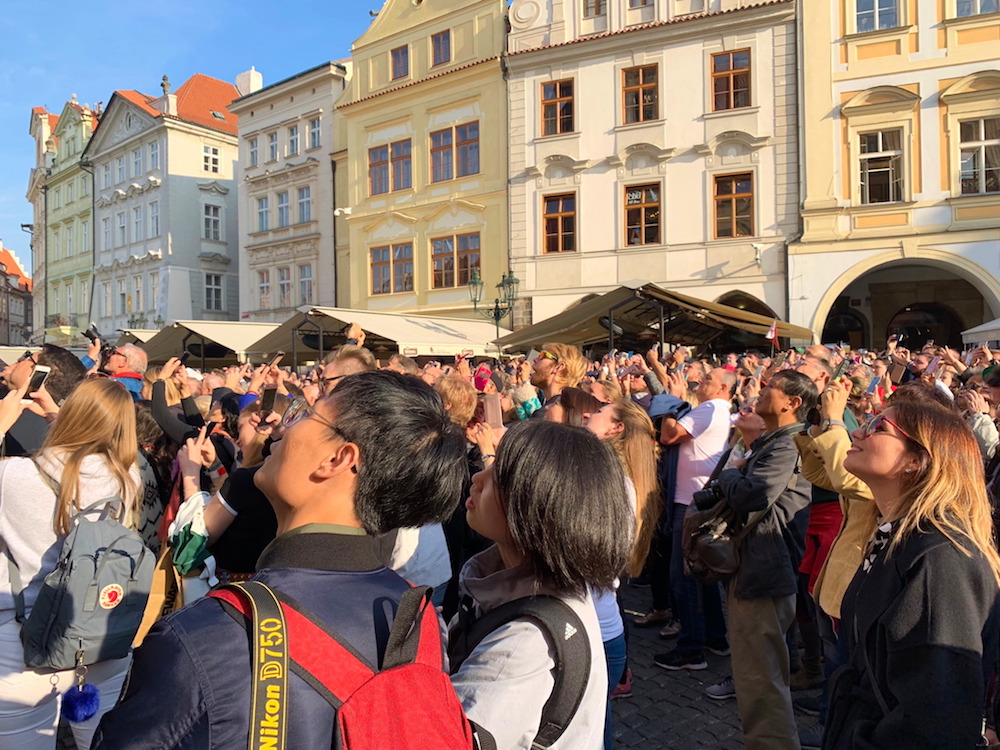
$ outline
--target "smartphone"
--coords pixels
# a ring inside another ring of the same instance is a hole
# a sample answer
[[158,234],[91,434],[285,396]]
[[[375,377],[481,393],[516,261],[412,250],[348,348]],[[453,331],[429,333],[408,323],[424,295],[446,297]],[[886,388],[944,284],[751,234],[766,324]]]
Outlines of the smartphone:
[[940,364],[941,360],[941,356],[935,356],[928,365],[924,373],[928,375],[934,375],[938,368]]
[[[29,394],[38,391],[44,384],[50,372],[51,367],[42,365],[36,365],[33,371],[26,394]],[[26,397],[21,399],[21,404],[26,405],[33,403],[31,398]]]
[[484,412],[484,420],[490,427],[495,429],[503,427],[500,394],[483,394]]
[[277,365],[286,353],[283,351],[278,351],[268,364],[269,368]]
[[971,364],[976,350],[970,350],[967,354],[965,358],[965,364],[967,367],[972,365]]
[[928,339],[926,342],[925,347],[934,345],[934,339]]
[[853,362],[845,358],[841,362],[837,367],[832,377],[831,376],[831,381],[835,381],[842,377]]
[[894,364],[891,369],[889,375],[891,382],[897,385],[899,385],[906,371],[905,365]]
[[269,388],[264,388],[261,396],[260,413],[261,421],[264,421],[270,414],[273,410],[277,391],[277,387],[267,387]]
[[772,366],[776,370],[781,368],[784,364],[788,357],[788,351],[779,354],[775,360]]
[[210,421],[205,423],[205,436],[211,435],[214,431],[221,423],[216,421]]
[[180,365],[186,365],[186,363],[191,356],[191,352],[186,350],[181,355],[179,358]]
[[759,365],[755,370],[752,377],[755,379],[759,380],[764,370],[764,365]]
[[872,378],[870,382],[868,387],[865,392],[867,394],[874,394],[876,391],[881,381],[881,376],[877,376]]

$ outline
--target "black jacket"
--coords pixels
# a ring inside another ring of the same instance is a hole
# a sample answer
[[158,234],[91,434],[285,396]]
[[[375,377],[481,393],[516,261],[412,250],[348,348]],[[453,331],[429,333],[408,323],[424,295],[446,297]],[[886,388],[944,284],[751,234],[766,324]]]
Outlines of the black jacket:
[[[861,567],[846,592],[842,607],[842,626],[850,647],[850,662],[833,675],[825,750],[873,750],[892,747],[910,750],[955,750],[974,747],[980,733],[985,691],[984,664],[988,672],[996,653],[998,588],[986,559],[976,551],[969,557],[934,527],[903,540],[887,561],[883,550],[867,573]],[[878,692],[888,711],[882,710]]]
[[719,489],[730,506],[739,513],[743,522],[753,513],[770,507],[768,514],[750,531],[740,547],[740,566],[735,576],[735,595],[742,599],[768,598],[795,594],[797,586],[797,568],[802,556],[807,525],[811,486],[798,472],[799,455],[793,439],[794,430],[787,430],[776,437],[766,434],[751,444],[752,453],[746,466],[741,469],[731,468],[721,472],[718,477]]

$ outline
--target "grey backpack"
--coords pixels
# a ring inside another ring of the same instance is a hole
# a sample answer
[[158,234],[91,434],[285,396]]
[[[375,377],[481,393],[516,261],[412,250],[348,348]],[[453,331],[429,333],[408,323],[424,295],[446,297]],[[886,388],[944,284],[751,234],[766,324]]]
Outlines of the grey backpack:
[[[121,497],[111,497],[72,512],[72,527],[63,544],[56,569],[45,577],[43,586],[29,616],[25,619],[25,604],[18,568],[8,553],[8,567],[17,620],[22,624],[21,635],[26,667],[38,670],[63,670],[127,656],[143,615],[150,590],[155,560],[137,533],[124,526],[119,520],[125,511]],[[40,469],[40,476],[58,493],[60,488]],[[102,507],[104,511],[93,521],[84,515]]]

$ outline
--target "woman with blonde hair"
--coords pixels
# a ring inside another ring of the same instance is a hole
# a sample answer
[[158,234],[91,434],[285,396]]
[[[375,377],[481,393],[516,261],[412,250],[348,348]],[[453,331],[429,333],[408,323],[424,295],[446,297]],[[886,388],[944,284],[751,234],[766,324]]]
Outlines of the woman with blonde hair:
[[[23,589],[25,611],[28,616],[41,590],[44,578],[56,568],[61,547],[73,524],[73,512],[85,508],[96,517],[106,510],[99,502],[121,497],[125,507],[124,523],[135,529],[139,482],[135,408],[130,393],[114,380],[99,378],[84,381],[68,396],[35,459],[23,457],[0,462],[0,540],[8,557],[17,565]],[[26,669],[12,590],[7,573],[0,574],[0,748],[53,749],[62,693],[75,683],[75,669],[43,674]],[[88,747],[102,715],[114,705],[125,677],[130,657],[91,664],[87,669],[87,681],[99,688],[100,704],[96,714],[88,720],[71,725],[78,747]],[[0,404],[0,431],[12,424],[22,408],[23,388],[9,393]]]
[[976,747],[981,731],[988,659],[995,657],[1000,563],[992,536],[993,528],[978,445],[971,431],[956,411],[930,402],[894,401],[884,412],[852,434],[853,444],[844,461],[844,467],[869,485],[879,515],[870,524],[871,537],[861,564],[842,601],[842,629],[848,639],[850,661],[832,677],[824,748],[895,747],[913,749]]

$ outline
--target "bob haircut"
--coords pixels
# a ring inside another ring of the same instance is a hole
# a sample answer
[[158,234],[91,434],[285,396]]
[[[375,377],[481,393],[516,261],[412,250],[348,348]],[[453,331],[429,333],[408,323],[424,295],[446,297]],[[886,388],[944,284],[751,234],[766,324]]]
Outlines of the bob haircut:
[[789,397],[800,397],[801,405],[796,413],[796,417],[799,422],[805,422],[809,412],[816,404],[818,400],[818,391],[812,380],[803,373],[792,370],[781,370],[772,376],[768,385],[776,388]]
[[588,587],[610,590],[615,579],[625,569],[632,547],[635,522],[627,499],[623,469],[614,451],[586,429],[538,420],[530,420],[510,426],[499,445],[494,468],[494,480],[500,502],[505,509],[511,542],[522,555],[536,585],[544,582],[562,593],[581,597]]
[[418,527],[448,520],[456,507],[468,478],[465,435],[452,423],[437,393],[420,379],[387,370],[359,373],[345,379],[324,399],[332,405],[339,436],[358,447],[360,458],[357,468],[355,511],[365,530],[372,535],[383,534],[393,529]]

